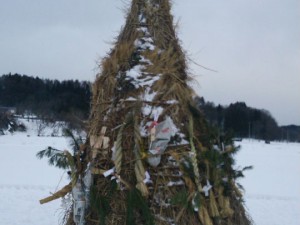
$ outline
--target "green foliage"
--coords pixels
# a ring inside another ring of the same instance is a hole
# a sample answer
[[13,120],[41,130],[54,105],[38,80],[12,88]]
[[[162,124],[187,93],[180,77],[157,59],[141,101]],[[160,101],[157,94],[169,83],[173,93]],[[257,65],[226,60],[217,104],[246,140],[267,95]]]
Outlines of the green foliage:
[[115,197],[114,195],[118,187],[117,181],[113,180],[109,183],[109,185],[107,189],[108,192],[107,193],[105,196],[100,194],[99,191],[96,186],[92,186],[90,192],[90,197],[91,209],[98,215],[99,221],[99,225],[103,225],[107,224],[105,222],[107,215],[109,215],[109,214],[111,210],[110,203],[111,199]]
[[142,195],[141,195],[140,191],[135,188],[128,192],[127,199],[127,206],[126,221],[126,225],[135,225],[137,224],[135,220],[135,213],[137,213],[137,212],[141,214],[143,219],[143,224],[148,225],[154,225],[154,219],[152,214],[146,201]]
[[83,140],[81,136],[75,136],[72,131],[68,129],[64,129],[64,134],[70,141],[70,147],[71,145],[73,151],[73,155],[69,154],[71,153],[66,154],[64,151],[56,149],[50,146],[43,150],[39,151],[36,155],[39,159],[46,158],[48,158],[48,162],[49,164],[62,169],[71,169],[74,174],[75,170],[74,172],[75,167],[75,163],[74,163],[76,160],[74,156],[78,153],[80,149],[80,145],[83,144]]
[[95,187],[92,187],[91,189],[90,196],[91,208],[95,210],[99,217],[99,225],[105,225],[105,220],[107,215],[109,214],[110,210],[109,200],[108,197],[100,195]]
[[219,186],[221,185],[224,189],[224,195],[229,196],[232,191],[232,182],[235,183],[238,178],[244,177],[244,171],[252,169],[252,166],[248,166],[241,169],[234,167],[235,163],[234,155],[240,150],[240,146],[235,146],[232,140],[232,136],[229,132],[225,132],[221,136],[218,129],[210,129],[211,133],[211,140],[214,140],[209,148],[203,151],[199,151],[199,169],[203,172],[203,176],[205,179],[209,179],[213,186]]
[[69,143],[72,148],[74,156],[80,149],[80,145],[83,144],[83,139],[80,135],[76,136],[74,134],[70,129],[64,129],[63,131],[64,137],[65,135],[68,139],[69,137]]
[[[181,208],[190,209],[188,210],[193,211],[193,207],[190,201],[189,200],[189,193],[185,190],[179,191],[181,192],[176,193],[176,195],[171,198],[171,204],[177,206]],[[198,192],[194,198],[195,206],[199,208],[200,206],[200,196]]]
[[62,169],[68,169],[70,165],[69,166],[68,160],[66,156],[63,151],[56,149],[53,148],[49,146],[45,149],[41,151],[39,151],[36,155],[39,159],[46,158],[48,158],[48,162],[49,164]]
[[195,175],[192,162],[190,157],[184,156],[184,160],[182,160],[181,165],[184,175],[192,179],[192,180],[195,184]]
[[240,170],[235,170],[234,173],[235,171],[234,176],[235,180],[236,179],[245,177],[244,176],[244,172],[248,170],[252,170],[253,168],[253,166],[247,166],[245,167]]

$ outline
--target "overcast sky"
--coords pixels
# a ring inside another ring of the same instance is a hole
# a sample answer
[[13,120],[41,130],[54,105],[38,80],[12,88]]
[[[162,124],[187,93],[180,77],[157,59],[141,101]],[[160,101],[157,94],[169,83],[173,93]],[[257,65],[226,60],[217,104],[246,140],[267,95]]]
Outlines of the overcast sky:
[[[179,21],[178,35],[191,61],[217,71],[213,72],[202,68],[191,62],[190,71],[197,81],[195,88],[198,94],[202,96],[207,100],[226,105],[238,101],[244,101],[249,106],[268,109],[280,125],[292,124],[300,124],[300,0],[173,0],[173,13],[175,17],[175,21]],[[112,46],[111,44],[124,23],[124,14],[122,10],[130,1],[122,0],[0,0],[0,74],[17,73],[45,78],[89,80],[93,81],[98,70],[96,65]]]

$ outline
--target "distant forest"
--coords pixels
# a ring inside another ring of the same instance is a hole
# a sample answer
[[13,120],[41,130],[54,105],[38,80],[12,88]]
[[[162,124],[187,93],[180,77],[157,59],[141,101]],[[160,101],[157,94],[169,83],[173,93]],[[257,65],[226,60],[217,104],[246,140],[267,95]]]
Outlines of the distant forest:
[[234,137],[243,138],[251,138],[265,140],[269,141],[273,140],[286,141],[300,142],[300,126],[293,125],[283,126],[278,126],[277,122],[270,113],[266,110],[249,107],[243,102],[238,102],[231,104],[228,106],[216,105],[212,102],[207,102],[202,98],[198,97],[196,101],[199,107],[203,111],[208,122],[222,133],[230,132]]
[[[44,79],[17,74],[9,74],[0,76],[0,107],[15,107],[18,114],[34,114],[41,118],[49,120],[62,120],[79,124],[83,121],[88,119],[90,107],[91,91],[91,83],[86,81],[70,80],[60,81],[56,80]],[[253,138],[265,140],[281,140],[296,141],[300,142],[300,126],[291,125],[279,127],[276,121],[268,111],[249,107],[243,102],[237,102],[228,106],[216,105],[211,102],[206,102],[204,98],[200,97],[195,100],[197,105],[204,113],[209,124],[210,124],[221,133],[231,133],[234,137],[245,138]]]
[[42,118],[57,120],[70,120],[76,118],[83,120],[88,118],[90,103],[90,83],[85,81],[71,80],[59,81],[57,80],[41,79],[37,77],[32,77],[24,75],[14,74],[9,74],[0,76],[0,106],[11,107],[16,107],[17,111],[17,114],[34,114]]

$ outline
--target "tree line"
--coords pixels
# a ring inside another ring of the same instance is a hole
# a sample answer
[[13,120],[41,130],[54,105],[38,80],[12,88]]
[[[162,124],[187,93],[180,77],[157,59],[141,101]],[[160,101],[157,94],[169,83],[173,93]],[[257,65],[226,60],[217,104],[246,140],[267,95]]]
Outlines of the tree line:
[[197,104],[206,116],[208,122],[222,133],[229,132],[235,137],[240,138],[249,138],[260,139],[270,141],[272,140],[300,142],[300,126],[293,125],[285,126],[278,126],[276,121],[271,114],[267,110],[248,107],[245,102],[239,102],[233,103],[228,106],[216,105],[212,102],[207,101],[202,97],[196,98]]
[[14,74],[7,74],[0,77],[0,106],[13,107],[17,108],[17,114],[34,114],[41,118],[45,118],[55,120],[64,120],[68,121],[76,119],[80,120],[84,120],[88,118],[90,105],[90,98],[91,94],[90,90],[91,83],[86,81],[70,80],[59,81],[59,80],[42,79],[38,77],[31,77],[26,75]]
[[[63,120],[81,127],[83,121],[88,119],[90,109],[91,89],[91,83],[86,81],[70,80],[59,81],[59,80],[42,79],[38,77],[31,77],[26,75],[14,74],[8,74],[0,76],[0,106],[11,107],[15,107],[18,114],[33,114],[41,118],[53,120]],[[205,115],[208,122],[222,133],[226,132],[232,133],[233,136],[243,138],[251,138],[267,140],[277,140],[300,141],[300,126],[293,125],[280,127],[270,113],[266,110],[249,107],[243,102],[236,102],[228,106],[216,105],[214,103],[207,101],[202,97],[198,97],[195,101]]]

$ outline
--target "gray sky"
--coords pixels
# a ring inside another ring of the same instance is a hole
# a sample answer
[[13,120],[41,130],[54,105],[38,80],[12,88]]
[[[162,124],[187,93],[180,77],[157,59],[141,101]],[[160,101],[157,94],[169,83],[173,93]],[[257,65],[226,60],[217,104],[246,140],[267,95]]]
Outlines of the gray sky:
[[[199,64],[217,71],[213,72],[202,68],[190,62],[190,71],[197,81],[195,87],[198,93],[207,100],[226,105],[238,101],[245,101],[248,106],[268,109],[280,125],[284,125],[293,123],[300,125],[300,23],[300,0],[294,0],[195,0],[173,0],[173,13],[175,17],[175,21],[179,21],[178,37],[182,40],[182,45],[191,60]],[[17,73],[47,78],[88,80],[93,81],[98,70],[97,63],[112,46],[111,44],[124,23],[124,13],[122,9],[129,1],[123,0],[0,0],[0,74],[10,73]]]

